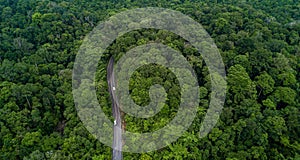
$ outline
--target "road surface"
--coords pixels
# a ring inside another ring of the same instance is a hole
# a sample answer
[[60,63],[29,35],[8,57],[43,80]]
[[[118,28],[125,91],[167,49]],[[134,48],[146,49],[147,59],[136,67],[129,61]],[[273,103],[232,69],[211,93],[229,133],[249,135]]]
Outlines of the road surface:
[[113,145],[112,144],[113,152],[112,159],[115,160],[122,160],[122,138],[121,117],[120,113],[118,100],[115,93],[116,89],[114,73],[113,67],[114,61],[113,57],[111,57],[109,61],[109,63],[107,67],[107,79],[109,91],[112,101],[112,108],[114,120],[114,124],[113,129],[114,127]]

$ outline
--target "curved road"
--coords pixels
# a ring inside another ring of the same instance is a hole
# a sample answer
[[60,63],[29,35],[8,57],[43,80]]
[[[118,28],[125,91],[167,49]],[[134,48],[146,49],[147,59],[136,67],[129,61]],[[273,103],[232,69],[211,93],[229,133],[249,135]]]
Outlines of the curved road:
[[112,144],[113,152],[112,159],[115,160],[122,160],[122,137],[121,118],[118,100],[115,93],[116,84],[115,86],[114,72],[113,67],[114,62],[114,58],[112,56],[109,61],[109,63],[107,67],[107,79],[109,91],[112,101],[112,108],[114,120],[114,124],[113,129],[114,127],[113,145]]

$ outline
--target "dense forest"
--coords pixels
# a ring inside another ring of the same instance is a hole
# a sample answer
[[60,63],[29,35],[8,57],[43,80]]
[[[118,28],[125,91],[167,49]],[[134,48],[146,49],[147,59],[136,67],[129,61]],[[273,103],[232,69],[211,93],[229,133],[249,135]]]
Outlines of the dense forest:
[[[199,138],[199,129],[210,100],[211,84],[208,68],[200,53],[181,37],[165,30],[147,29],[136,30],[118,37],[105,53],[104,57],[100,60],[96,76],[98,100],[107,116],[112,114],[105,69],[111,56],[116,57],[116,61],[134,47],[152,42],[158,42],[169,46],[183,54],[196,72],[200,89],[200,101],[196,118],[186,132],[175,142],[166,147],[156,151],[144,153],[122,153],[125,160],[137,159],[148,160],[155,159],[224,159],[228,160],[247,159],[286,159],[293,160],[300,159],[300,1],[296,0],[177,0],[130,0],[122,1],[110,0],[106,1],[84,0],[0,0],[0,128],[0,159],[6,160],[11,159],[37,160],[46,159],[111,159],[112,153],[111,148],[103,144],[87,131],[77,114],[72,95],[72,71],[76,55],[86,35],[100,22],[124,10],[143,7],[162,7],[182,12],[201,24],[214,40],[224,61],[227,77],[227,90],[225,104],[218,123],[206,137]],[[155,84],[160,84],[165,88],[168,98],[162,110],[156,115],[145,120],[124,114],[123,118],[126,123],[126,130],[133,132],[147,132],[156,130],[164,126],[176,115],[180,94],[180,88],[174,74],[164,67],[154,64],[144,66],[135,71],[130,80],[129,87],[131,96],[135,103],[142,106],[149,103],[148,89]]]

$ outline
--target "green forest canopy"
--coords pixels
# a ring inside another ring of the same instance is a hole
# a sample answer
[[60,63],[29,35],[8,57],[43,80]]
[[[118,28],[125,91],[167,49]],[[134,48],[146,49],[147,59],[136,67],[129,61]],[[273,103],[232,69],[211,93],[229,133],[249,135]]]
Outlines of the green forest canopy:
[[[300,42],[300,2],[296,0],[248,0],[244,1],[234,0],[198,0],[192,1],[174,0],[170,1],[164,0],[155,1],[149,0],[106,1],[86,0],[56,0],[52,1],[18,0],[12,1],[0,0],[0,63],[0,149],[0,159],[107,159],[111,159],[111,148],[103,145],[87,131],[77,115],[72,96],[72,68],[75,57],[84,37],[101,21],[123,10],[141,7],[162,7],[180,11],[202,24],[215,41],[223,58],[226,68],[228,85],[225,105],[218,123],[208,135],[201,140],[198,136],[199,128],[209,103],[210,81],[208,69],[200,54],[180,37],[164,30],[144,29],[130,32],[118,38],[108,49],[104,57],[99,63],[97,75],[97,90],[99,102],[107,115],[111,115],[111,103],[107,89],[105,68],[110,56],[119,58],[133,47],[151,42],[160,42],[181,52],[194,67],[200,86],[200,102],[197,117],[186,133],[174,143],[160,150],[141,154],[124,153],[124,159],[229,159],[300,159]],[[156,130],[167,124],[174,117],[179,102],[180,90],[176,77],[165,68],[154,65],[148,65],[135,72],[130,81],[130,90],[133,100],[138,104],[145,105],[149,102],[148,88],[155,82],[164,86],[170,98],[158,115],[146,120],[141,120],[125,114],[126,130],[138,132],[144,132]]]

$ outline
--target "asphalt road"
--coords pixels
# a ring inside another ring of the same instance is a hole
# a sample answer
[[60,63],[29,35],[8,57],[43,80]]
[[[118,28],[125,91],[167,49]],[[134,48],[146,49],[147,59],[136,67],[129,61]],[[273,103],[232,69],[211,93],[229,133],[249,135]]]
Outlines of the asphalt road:
[[114,58],[112,56],[109,61],[109,63],[107,67],[107,79],[109,91],[112,101],[112,108],[114,120],[114,124],[113,129],[114,127],[113,145],[112,146],[113,150],[113,154],[112,159],[115,160],[121,160],[123,159],[122,154],[122,133],[121,118],[118,100],[115,93],[116,89],[114,73],[113,66],[114,62]]

